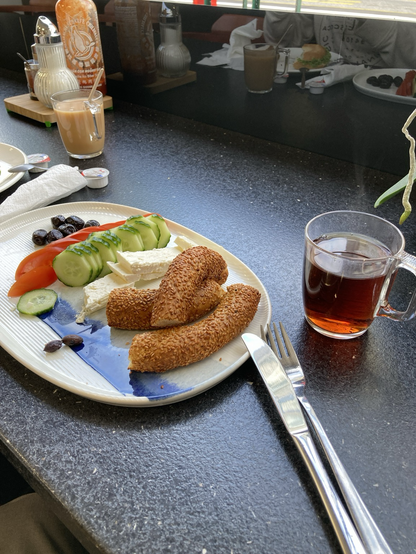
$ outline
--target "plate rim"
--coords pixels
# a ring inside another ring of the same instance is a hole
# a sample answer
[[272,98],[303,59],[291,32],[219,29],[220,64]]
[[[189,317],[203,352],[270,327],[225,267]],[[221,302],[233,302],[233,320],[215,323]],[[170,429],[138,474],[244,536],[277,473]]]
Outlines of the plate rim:
[[[243,364],[249,357],[248,351],[235,360],[223,370],[189,390],[184,390],[179,393],[172,393],[154,400],[147,397],[140,397],[132,395],[125,395],[116,390],[105,390],[90,384],[84,384],[81,390],[79,381],[66,375],[46,375],[41,363],[31,364],[20,354],[16,353],[16,349],[7,344],[6,337],[2,332],[0,336],[0,344],[9,354],[26,368],[47,381],[81,397],[107,404],[128,407],[155,407],[175,403],[198,395],[215,386],[225,379]],[[16,233],[16,228],[21,229],[21,224],[24,219],[26,225],[30,225],[50,215],[51,210],[76,211],[77,207],[86,211],[90,208],[94,214],[105,211],[115,216],[114,211],[128,211],[130,215],[148,213],[150,211],[120,204],[103,202],[89,202],[79,202],[65,203],[36,209],[26,214],[20,214],[0,224],[0,244],[8,240],[11,234]],[[261,288],[262,299],[265,303],[266,313],[265,322],[270,324],[272,308],[268,292],[259,278],[248,266],[233,254],[204,236],[165,217],[168,224],[181,228],[182,234],[187,234],[207,242],[233,260],[253,277],[258,283]],[[68,355],[78,357],[75,352],[69,351]],[[26,221],[28,215],[35,216]],[[47,325],[41,322],[47,329]]]
[[398,68],[379,68],[377,69],[365,69],[356,74],[353,78],[353,84],[357,91],[365,95],[382,100],[396,103],[416,106],[416,98],[400,96],[395,94],[390,94],[386,92],[382,92],[383,89],[380,89],[376,87],[372,87],[366,83],[360,83],[360,79],[367,79],[370,75],[378,76],[381,74],[401,73],[404,75],[412,69]]
[[[20,172],[15,174],[11,174],[11,179],[6,181],[0,185],[0,193],[6,190],[12,186],[17,182],[24,176],[25,172]],[[22,164],[27,163],[28,161],[27,155],[20,149],[14,146],[7,143],[0,143],[0,148],[5,147],[9,147],[23,155],[23,160]]]

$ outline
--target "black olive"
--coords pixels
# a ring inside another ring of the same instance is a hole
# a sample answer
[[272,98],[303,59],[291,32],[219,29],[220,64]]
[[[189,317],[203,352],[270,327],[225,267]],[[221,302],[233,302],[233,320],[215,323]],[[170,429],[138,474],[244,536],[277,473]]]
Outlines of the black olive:
[[34,231],[32,235],[32,239],[33,243],[40,246],[44,245],[46,241],[46,237],[48,233],[46,230],[42,229],[37,229],[39,230]]
[[385,80],[381,80],[383,81],[380,81],[380,88],[383,89],[389,89],[391,86],[391,82]]
[[373,86],[379,86],[379,79],[375,76],[371,76],[367,79],[367,83]]
[[52,242],[60,239],[63,238],[63,234],[58,230],[56,229],[52,229],[54,230],[49,231],[46,236],[46,243],[48,243],[48,244]]
[[56,229],[60,226],[65,223],[65,216],[63,215],[57,215],[51,218],[51,222],[54,228]]
[[61,348],[63,343],[62,342],[60,339],[56,339],[49,342],[44,346],[44,351],[48,353],[51,353],[56,351],[60,349]]
[[83,220],[79,217],[75,215],[73,215],[66,218],[65,223],[73,225],[78,231],[84,227],[84,220]]
[[68,346],[74,346],[79,345],[83,343],[83,338],[80,336],[75,334],[71,334],[63,337],[62,340],[63,343]]
[[89,220],[84,224],[84,228],[96,226],[99,227],[100,225],[100,223],[98,221],[94,220]]
[[403,80],[400,76],[396,76],[393,80],[394,85],[397,87],[398,87],[402,84]]
[[76,232],[77,230],[74,225],[68,224],[63,224],[57,229],[64,235],[62,236],[66,236],[71,235],[71,234]]

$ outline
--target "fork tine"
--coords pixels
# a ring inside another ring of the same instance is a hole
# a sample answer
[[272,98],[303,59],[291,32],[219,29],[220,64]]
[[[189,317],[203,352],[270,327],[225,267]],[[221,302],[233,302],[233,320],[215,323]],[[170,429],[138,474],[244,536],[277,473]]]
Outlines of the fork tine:
[[280,357],[285,356],[285,351],[284,346],[277,328],[276,324],[273,321],[273,324],[275,335],[278,345],[280,352],[279,358]]
[[267,342],[267,339],[266,334],[264,328],[264,326],[262,325],[260,325],[260,334],[263,341]]
[[267,331],[270,344],[271,347],[275,355],[279,358],[280,358],[280,353],[277,348],[276,343],[273,336],[272,330],[269,324],[267,326]]
[[292,344],[286,331],[282,323],[280,321],[279,323],[280,329],[282,334],[289,357],[293,357],[296,360],[298,360],[297,356]]

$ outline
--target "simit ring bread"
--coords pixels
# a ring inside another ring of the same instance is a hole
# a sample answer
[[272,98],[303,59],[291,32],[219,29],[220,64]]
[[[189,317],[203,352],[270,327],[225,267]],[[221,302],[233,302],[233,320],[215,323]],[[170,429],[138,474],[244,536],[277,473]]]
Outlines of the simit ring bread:
[[220,254],[204,246],[198,246],[185,250],[173,260],[161,282],[154,301],[151,319],[151,327],[164,327],[183,324],[187,322],[196,292],[207,278],[221,284],[225,283],[228,276],[227,264]]
[[258,290],[248,285],[236,284],[228,287],[227,292],[223,297],[214,312],[204,319],[193,324],[157,330],[136,335],[133,339],[129,352],[129,369],[134,371],[161,373],[179,366],[185,366],[203,359],[217,351],[233,339],[247,327],[256,313],[261,296]]

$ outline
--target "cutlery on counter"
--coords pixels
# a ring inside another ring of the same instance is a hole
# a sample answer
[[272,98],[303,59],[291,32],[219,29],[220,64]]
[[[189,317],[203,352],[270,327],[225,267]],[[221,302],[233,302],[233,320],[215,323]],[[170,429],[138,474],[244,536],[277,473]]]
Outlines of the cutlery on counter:
[[258,369],[285,426],[295,443],[314,481],[328,514],[344,554],[366,554],[364,546],[356,530],[323,465],[311,436],[290,380],[277,357],[267,343],[257,336],[251,333],[243,333],[242,338],[254,362]]
[[283,343],[275,324],[273,323],[274,332],[278,345],[277,349],[270,324],[267,328],[267,333],[262,327],[261,332],[264,340],[268,339],[271,347],[293,385],[294,391],[299,402],[304,409],[323,447],[355,525],[367,550],[368,554],[393,554],[365,505],[358,492],[355,488],[333,447],[313,408],[310,404],[305,394],[305,376],[295,351],[282,323],[279,324]]
[[9,168],[8,172],[12,173],[16,173],[28,171],[35,168],[40,171],[46,171],[50,168],[40,167],[39,165],[27,163],[23,164]]

